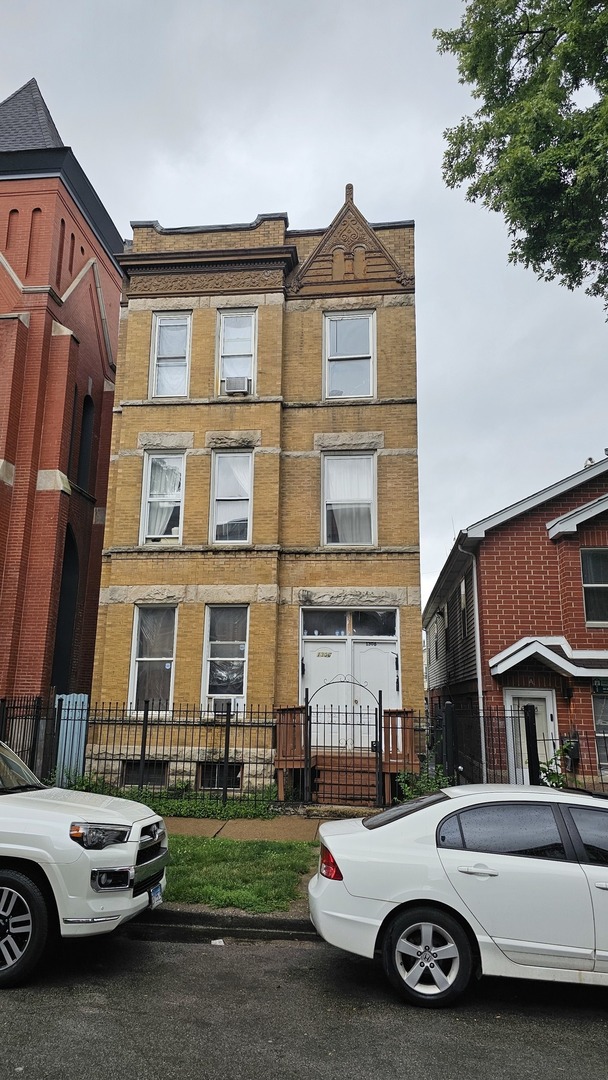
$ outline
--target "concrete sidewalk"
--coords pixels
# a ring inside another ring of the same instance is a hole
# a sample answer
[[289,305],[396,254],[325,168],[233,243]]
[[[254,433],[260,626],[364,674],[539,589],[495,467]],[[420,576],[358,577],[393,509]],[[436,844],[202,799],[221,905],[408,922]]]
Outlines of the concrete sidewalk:
[[237,840],[317,841],[319,828],[325,819],[311,819],[293,815],[283,815],[270,820],[254,819],[237,819],[225,820],[186,818],[164,818],[169,835],[216,837]]

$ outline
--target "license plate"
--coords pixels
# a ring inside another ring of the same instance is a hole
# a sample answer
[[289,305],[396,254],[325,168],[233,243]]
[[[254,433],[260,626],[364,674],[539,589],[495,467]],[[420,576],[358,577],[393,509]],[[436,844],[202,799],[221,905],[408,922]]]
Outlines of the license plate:
[[155,884],[151,889],[149,894],[150,898],[150,908],[154,908],[159,905],[162,901],[162,890],[160,884]]

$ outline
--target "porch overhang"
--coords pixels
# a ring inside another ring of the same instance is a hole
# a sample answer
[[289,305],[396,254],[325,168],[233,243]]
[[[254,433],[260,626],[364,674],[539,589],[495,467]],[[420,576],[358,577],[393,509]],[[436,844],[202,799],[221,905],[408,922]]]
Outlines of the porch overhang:
[[593,678],[608,678],[608,650],[573,650],[565,637],[524,637],[515,642],[489,660],[490,673],[495,677],[505,674],[525,661],[534,660],[543,664],[564,677]]

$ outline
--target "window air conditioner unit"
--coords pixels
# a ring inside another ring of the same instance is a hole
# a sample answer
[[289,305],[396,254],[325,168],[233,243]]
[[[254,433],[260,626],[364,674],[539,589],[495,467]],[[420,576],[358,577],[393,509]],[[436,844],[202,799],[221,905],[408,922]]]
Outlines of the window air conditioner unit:
[[246,377],[230,377],[225,379],[225,390],[226,394],[249,393],[250,387],[250,380]]

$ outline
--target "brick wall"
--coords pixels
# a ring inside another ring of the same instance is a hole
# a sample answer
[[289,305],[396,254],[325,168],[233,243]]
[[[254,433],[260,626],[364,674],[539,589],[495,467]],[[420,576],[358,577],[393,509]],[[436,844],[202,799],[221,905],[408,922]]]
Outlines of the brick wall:
[[[78,552],[79,581],[69,679],[63,690],[84,691],[90,689],[101,561],[101,531],[93,519],[103,520],[108,470],[99,453],[108,449],[111,413],[106,400],[114,379],[121,272],[71,197],[60,177],[0,180],[0,250],[10,269],[0,265],[0,352],[4,390],[0,407],[0,458],[8,463],[0,480],[0,639],[5,643],[0,660],[0,695],[50,692],[66,530],[71,529]],[[76,491],[82,412],[85,396],[93,401],[90,478],[86,492]],[[98,285],[105,304],[100,308]]]

